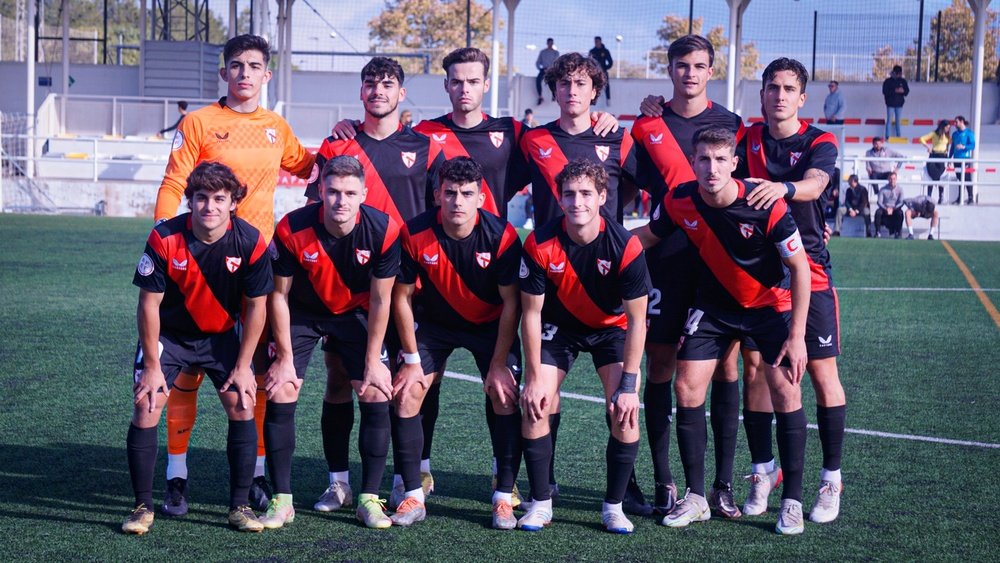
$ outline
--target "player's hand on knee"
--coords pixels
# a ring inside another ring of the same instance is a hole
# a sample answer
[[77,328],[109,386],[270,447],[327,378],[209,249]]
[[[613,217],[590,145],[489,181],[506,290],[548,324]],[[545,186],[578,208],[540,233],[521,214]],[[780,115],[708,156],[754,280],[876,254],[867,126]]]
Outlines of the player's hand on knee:
[[161,392],[167,397],[170,391],[166,383],[165,378],[162,372],[159,368],[144,368],[141,373],[138,380],[133,386],[134,400],[134,405],[139,405],[144,399],[148,401],[148,412],[154,412],[157,400],[157,394]]
[[355,138],[357,134],[356,127],[360,125],[360,121],[345,119],[337,123],[331,132],[331,136],[335,139],[340,140],[350,140]]
[[412,364],[402,363],[399,368],[395,379],[392,386],[392,398],[399,403],[405,398],[413,394],[418,388],[421,395],[428,389],[432,379],[423,373],[422,365],[418,363]]
[[794,385],[798,385],[801,381],[805,371],[807,360],[807,353],[804,338],[789,337],[783,344],[778,355],[772,367],[778,367],[783,359],[787,358],[790,364],[790,368],[786,371],[789,381]]
[[599,136],[603,137],[610,133],[614,133],[619,129],[620,125],[616,117],[608,112],[592,112],[591,117],[594,133]]
[[785,197],[788,192],[788,188],[782,183],[773,182],[758,178],[748,178],[743,181],[750,183],[760,184],[750,192],[747,197],[747,205],[759,209],[768,209],[777,201]]
[[386,400],[392,400],[393,394],[391,376],[387,367],[379,361],[367,365],[364,371],[363,378],[357,392],[359,396],[364,395],[370,387],[373,387],[379,392],[383,394]]
[[231,389],[235,389],[238,395],[238,404],[240,409],[251,409],[256,403],[256,394],[257,388],[256,379],[251,369],[247,366],[237,366],[231,373],[220,389],[220,393],[225,392]]
[[622,430],[626,430],[635,428],[637,424],[639,405],[638,393],[632,392],[630,393],[619,393],[609,405],[610,414],[612,418]]
[[302,380],[298,378],[293,363],[279,360],[272,364],[265,376],[264,383],[264,388],[267,394],[268,399],[273,399],[278,392],[282,389],[284,385],[289,384],[297,391],[301,388]]
[[545,391],[540,385],[534,384],[527,384],[524,389],[521,395],[521,406],[523,414],[526,415],[531,422],[537,422],[547,415],[546,410],[548,406],[548,397]]
[[500,407],[505,409],[515,407],[518,402],[518,387],[517,382],[511,371],[506,365],[498,366],[491,365],[484,384],[484,391],[488,397],[496,400]]
[[648,117],[658,117],[662,116],[663,112],[662,104],[665,103],[665,99],[661,96],[657,95],[650,95],[644,98],[640,104],[639,110],[642,115]]

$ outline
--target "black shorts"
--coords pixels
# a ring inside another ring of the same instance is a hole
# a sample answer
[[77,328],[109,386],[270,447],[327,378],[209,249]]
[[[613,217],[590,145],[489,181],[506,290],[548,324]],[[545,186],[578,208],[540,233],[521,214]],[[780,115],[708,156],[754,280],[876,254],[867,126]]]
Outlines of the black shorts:
[[[203,371],[211,380],[217,390],[221,388],[234,368],[239,353],[240,333],[235,327],[227,332],[197,337],[175,335],[167,333],[161,333],[159,341],[159,354],[161,370],[164,375],[168,389],[172,387],[180,371],[191,372]],[[134,366],[134,382],[137,382],[144,367],[141,345],[136,350]]]
[[[459,348],[464,348],[470,352],[483,379],[487,376],[497,339],[497,324],[485,326],[477,330],[460,330],[425,321],[416,323],[416,340],[423,370],[425,374],[442,372],[445,368],[446,361],[453,351]],[[517,381],[521,380],[520,342],[516,335],[513,344],[507,355],[505,362]]]
[[[340,358],[350,379],[359,381],[364,378],[365,361],[368,339],[368,328],[367,315],[364,310],[358,309],[353,311],[324,319],[298,318],[293,312],[290,325],[294,367],[298,378],[303,378],[318,340],[323,339],[322,351],[336,353]],[[380,357],[381,361],[388,366],[388,355],[383,345]]]
[[690,248],[684,249],[674,248],[682,242],[672,240],[673,235],[656,246],[646,255],[651,257],[648,261],[652,285],[647,307],[647,326],[646,343],[675,344],[679,342],[688,313],[695,299],[696,289],[695,273]]
[[[749,309],[738,311],[705,310],[695,307],[691,311],[684,328],[685,332],[678,351],[678,360],[721,360],[730,344],[735,340],[740,340],[761,352],[763,361],[773,364],[788,336],[788,324],[790,320],[790,312],[779,312],[771,308]],[[781,364],[787,367],[791,365],[785,358]]]
[[548,323],[542,323],[541,363],[554,366],[568,373],[580,352],[589,352],[592,356],[594,368],[598,368],[623,361],[626,330],[619,327],[612,327],[594,330],[585,334],[568,331]]
[[839,309],[839,300],[835,289],[831,287],[827,289],[811,292],[809,312],[807,317],[805,337],[808,357],[810,359],[820,359],[839,356],[840,352]]

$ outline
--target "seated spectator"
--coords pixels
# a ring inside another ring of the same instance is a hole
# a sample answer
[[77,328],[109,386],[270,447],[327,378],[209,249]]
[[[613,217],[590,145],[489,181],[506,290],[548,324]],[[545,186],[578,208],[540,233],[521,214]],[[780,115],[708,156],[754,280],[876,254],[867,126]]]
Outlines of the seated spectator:
[[845,194],[844,204],[837,211],[833,236],[840,236],[840,230],[844,216],[855,217],[860,216],[863,218],[865,226],[865,234],[866,238],[872,237],[870,210],[868,193],[865,187],[860,185],[858,176],[853,174],[849,177],[847,190]]
[[[866,162],[866,171],[869,178],[873,180],[886,180],[891,173],[895,173],[899,166],[899,162],[884,160]],[[892,158],[902,159],[906,156],[886,147],[883,137],[874,137],[872,143],[872,148],[865,152],[865,156],[869,158],[887,159]],[[872,189],[875,194],[879,193],[879,184],[871,184]]]
[[881,236],[881,227],[885,226],[888,230],[890,235],[900,239],[903,218],[901,208],[903,201],[901,188],[897,183],[897,172],[891,172],[888,177],[888,183],[879,190],[877,203],[878,207],[875,212],[874,236],[877,238]]
[[930,227],[927,238],[929,241],[934,239],[933,233],[939,222],[939,215],[934,203],[928,196],[920,195],[916,197],[904,200],[903,204],[906,208],[904,214],[905,222],[908,232],[907,240],[914,240],[914,235],[912,225],[914,217],[930,219]]

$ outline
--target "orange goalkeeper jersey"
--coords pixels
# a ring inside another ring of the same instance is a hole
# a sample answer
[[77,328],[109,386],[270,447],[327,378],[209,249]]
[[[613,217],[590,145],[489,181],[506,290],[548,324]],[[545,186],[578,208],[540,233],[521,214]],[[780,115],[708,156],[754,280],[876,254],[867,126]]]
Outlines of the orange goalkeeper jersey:
[[309,178],[314,166],[314,157],[300,143],[285,120],[279,115],[260,106],[253,113],[242,114],[227,108],[223,97],[219,102],[192,112],[182,120],[176,132],[164,177],[157,194],[154,216],[156,221],[177,216],[188,176],[199,163],[204,161],[219,162],[231,168],[239,180],[247,185],[247,195],[238,205],[237,215],[250,223],[260,231],[269,243],[274,231],[274,193],[281,168],[303,179]]

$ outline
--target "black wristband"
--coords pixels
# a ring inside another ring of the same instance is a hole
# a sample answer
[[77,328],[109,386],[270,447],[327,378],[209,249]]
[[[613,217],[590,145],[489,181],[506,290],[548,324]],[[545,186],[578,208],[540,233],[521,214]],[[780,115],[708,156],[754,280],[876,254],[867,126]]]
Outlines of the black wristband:
[[787,194],[784,198],[789,200],[793,199],[796,192],[796,186],[791,182],[784,182],[784,186],[785,186],[787,190]]
[[637,388],[638,373],[624,372],[623,370],[620,382],[618,387],[611,397],[611,402],[615,403],[621,394],[632,393],[637,393]]

